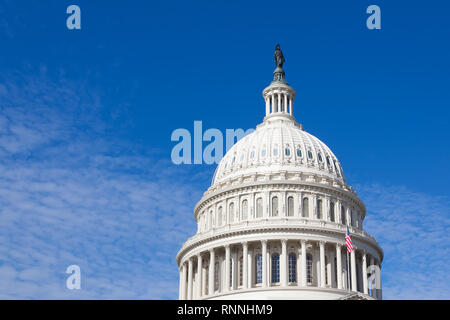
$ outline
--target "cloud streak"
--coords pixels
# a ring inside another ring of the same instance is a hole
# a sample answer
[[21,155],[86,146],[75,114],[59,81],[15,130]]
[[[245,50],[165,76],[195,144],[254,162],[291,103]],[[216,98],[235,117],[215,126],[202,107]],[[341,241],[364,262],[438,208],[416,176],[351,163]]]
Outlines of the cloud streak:
[[[84,93],[71,83],[56,84],[42,77],[1,83],[0,150],[0,288],[0,298],[50,299],[97,298],[102,299],[125,298],[132,299],[177,298],[178,275],[175,259],[176,252],[184,240],[195,231],[191,209],[201,194],[187,169],[174,167],[163,157],[148,156],[142,151],[136,152],[117,137],[105,137],[101,129],[106,125],[93,116],[100,108],[98,97]],[[65,289],[66,266],[78,263],[82,274],[82,291]]]

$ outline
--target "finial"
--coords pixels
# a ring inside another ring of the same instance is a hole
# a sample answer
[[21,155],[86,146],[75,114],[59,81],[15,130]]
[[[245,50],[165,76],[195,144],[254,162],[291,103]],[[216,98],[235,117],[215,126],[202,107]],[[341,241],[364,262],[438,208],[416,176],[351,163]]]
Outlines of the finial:
[[282,68],[285,61],[284,57],[279,44],[276,45],[276,46],[274,55],[276,68],[274,72],[274,77],[272,82],[277,82],[286,83],[285,78],[285,73],[283,69]]

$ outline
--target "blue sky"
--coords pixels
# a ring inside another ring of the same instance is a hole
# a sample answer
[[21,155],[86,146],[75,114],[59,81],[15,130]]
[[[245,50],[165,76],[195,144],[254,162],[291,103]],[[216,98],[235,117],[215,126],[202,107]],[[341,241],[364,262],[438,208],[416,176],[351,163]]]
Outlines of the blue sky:
[[[366,230],[377,238],[386,253],[383,268],[383,296],[388,299],[450,298],[449,229],[450,225],[449,164],[450,55],[448,14],[450,6],[443,1],[354,1],[350,2],[320,1],[251,2],[235,1],[76,1],[3,1],[0,7],[0,298],[61,299],[177,299],[178,273],[174,256],[183,242],[196,231],[192,209],[210,183],[216,165],[173,165],[170,159],[172,131],[178,128],[193,129],[193,121],[202,120],[204,129],[253,128],[262,121],[265,109],[261,91],[272,80],[274,44],[280,43],[286,59],[285,68],[287,80],[297,91],[293,114],[306,130],[326,143],[340,159],[349,184],[353,186],[367,206]],[[65,289],[66,266],[78,263],[82,273],[82,290]],[[81,6],[82,30],[69,31],[66,27],[66,7],[72,3]],[[367,30],[365,8],[374,3],[381,7],[381,30]]]

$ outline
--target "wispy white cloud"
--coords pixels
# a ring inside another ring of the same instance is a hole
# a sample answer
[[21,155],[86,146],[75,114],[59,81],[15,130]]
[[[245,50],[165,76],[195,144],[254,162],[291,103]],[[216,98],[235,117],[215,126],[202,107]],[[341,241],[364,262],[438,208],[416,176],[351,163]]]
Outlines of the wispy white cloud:
[[365,229],[376,237],[383,249],[385,254],[382,272],[384,298],[389,299],[450,299],[450,290],[448,286],[450,282],[450,198],[446,196],[436,196],[414,191],[404,186],[385,186],[380,184],[359,185],[357,189],[365,203],[368,211],[365,223]]
[[[190,186],[196,182],[186,169],[175,167],[162,155],[156,156],[141,151],[135,153],[129,143],[101,132],[105,124],[94,116],[101,107],[97,96],[70,82],[55,83],[42,76],[34,78],[21,78],[0,82],[0,298],[63,298],[177,298],[178,274],[175,259],[176,253],[183,241],[196,230],[191,210],[201,195],[200,189]],[[66,266],[78,263],[82,273],[82,291],[65,289]]]

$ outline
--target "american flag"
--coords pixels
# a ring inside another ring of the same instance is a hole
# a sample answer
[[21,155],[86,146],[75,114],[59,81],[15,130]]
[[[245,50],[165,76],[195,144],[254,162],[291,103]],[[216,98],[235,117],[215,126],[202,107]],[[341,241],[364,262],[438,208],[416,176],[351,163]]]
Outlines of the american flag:
[[349,253],[353,251],[352,241],[350,235],[348,225],[347,228],[345,239],[347,248],[347,252]]

